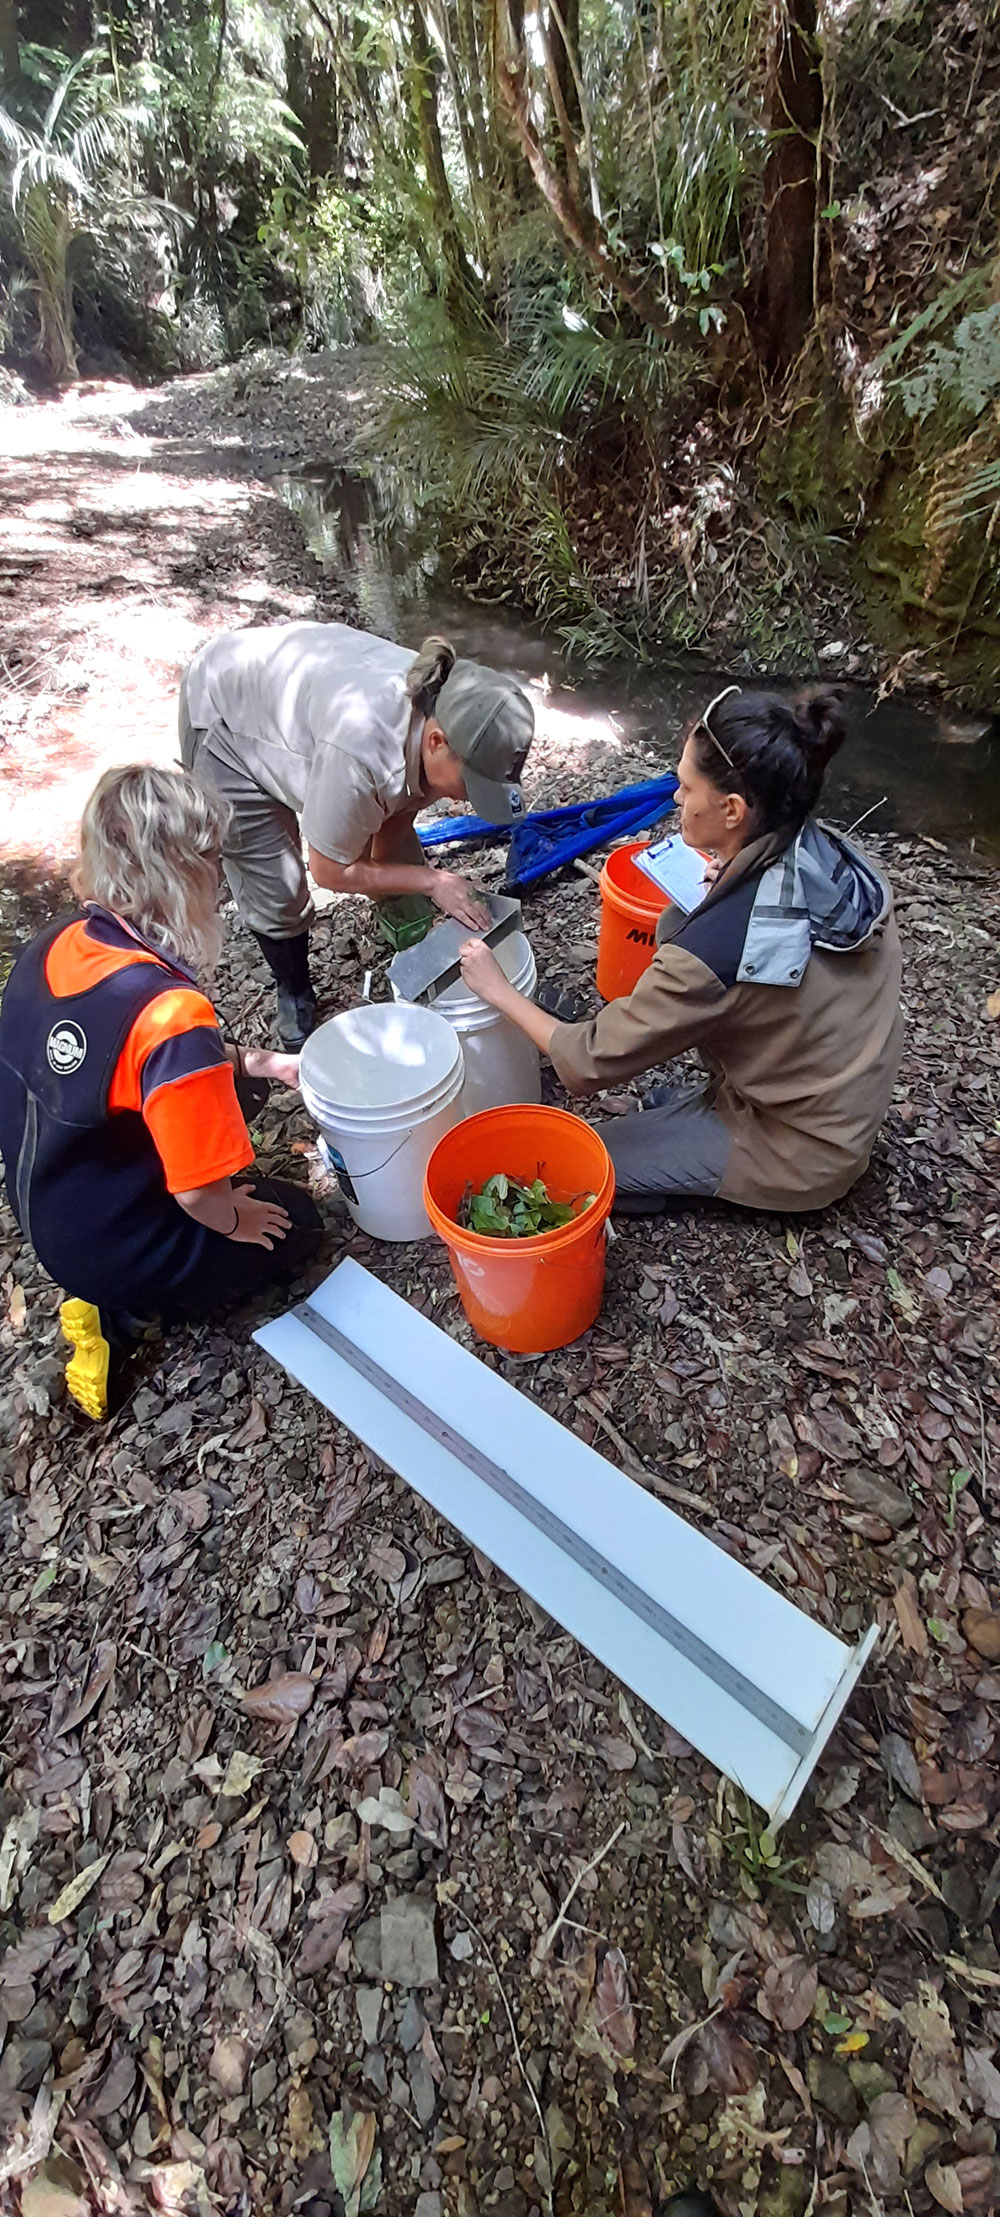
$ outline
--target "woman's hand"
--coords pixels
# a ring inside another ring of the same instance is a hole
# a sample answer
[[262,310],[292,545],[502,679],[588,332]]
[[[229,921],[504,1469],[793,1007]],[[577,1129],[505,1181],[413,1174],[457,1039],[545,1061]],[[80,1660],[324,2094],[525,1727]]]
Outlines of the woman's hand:
[[472,939],[464,944],[460,951],[460,957],[463,980],[479,997],[498,1009],[511,992],[510,983],[492,951],[479,939]]
[[235,1184],[227,1176],[204,1187],[176,1193],[174,1197],[187,1214],[207,1229],[240,1243],[261,1245],[269,1249],[290,1230],[291,1221],[284,1208],[275,1203],[257,1198],[245,1183]]
[[299,1055],[279,1052],[257,1047],[248,1047],[239,1050],[242,1070],[246,1077],[253,1080],[263,1080],[280,1083],[292,1089],[299,1089]]
[[482,930],[489,922],[489,911],[474,886],[461,873],[440,869],[434,869],[429,872],[428,890],[435,903],[445,914],[453,917],[473,930]]
[[286,1211],[280,1205],[254,1197],[247,1189],[235,1188],[233,1194],[236,1222],[227,1235],[235,1243],[260,1245],[270,1250],[289,1231],[291,1221]]

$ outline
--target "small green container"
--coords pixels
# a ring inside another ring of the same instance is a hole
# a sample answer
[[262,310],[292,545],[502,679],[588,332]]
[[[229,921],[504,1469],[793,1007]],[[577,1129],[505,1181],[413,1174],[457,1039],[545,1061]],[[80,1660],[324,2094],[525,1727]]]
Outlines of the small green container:
[[379,935],[396,953],[419,944],[430,930],[436,915],[434,904],[423,897],[414,895],[397,897],[378,903],[376,907],[376,919]]

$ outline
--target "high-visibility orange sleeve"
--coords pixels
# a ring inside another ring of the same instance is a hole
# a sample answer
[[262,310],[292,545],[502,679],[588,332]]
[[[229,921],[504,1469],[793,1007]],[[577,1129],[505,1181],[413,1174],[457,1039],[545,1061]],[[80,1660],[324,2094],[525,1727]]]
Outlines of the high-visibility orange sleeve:
[[[139,1013],[122,1048],[107,1096],[109,1113],[133,1110],[143,1116],[163,1163],[167,1189],[173,1193],[194,1190],[250,1166],[254,1152],[235,1091],[235,1081],[210,1000],[194,987],[172,984]],[[52,993],[64,998],[92,988],[121,967],[139,961],[156,961],[155,955],[136,948],[115,948],[91,937],[85,921],[69,926],[53,943],[46,961],[46,979]]]

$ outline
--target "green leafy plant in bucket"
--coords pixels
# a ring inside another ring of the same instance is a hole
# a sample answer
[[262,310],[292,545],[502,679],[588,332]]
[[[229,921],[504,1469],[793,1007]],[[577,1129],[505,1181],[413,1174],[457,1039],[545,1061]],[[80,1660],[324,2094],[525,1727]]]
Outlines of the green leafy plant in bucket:
[[485,1236],[512,1238],[530,1237],[568,1225],[595,1199],[592,1192],[565,1203],[552,1200],[544,1182],[538,1177],[529,1185],[521,1184],[501,1171],[486,1180],[479,1192],[467,1191],[460,1206],[459,1221],[464,1228]]

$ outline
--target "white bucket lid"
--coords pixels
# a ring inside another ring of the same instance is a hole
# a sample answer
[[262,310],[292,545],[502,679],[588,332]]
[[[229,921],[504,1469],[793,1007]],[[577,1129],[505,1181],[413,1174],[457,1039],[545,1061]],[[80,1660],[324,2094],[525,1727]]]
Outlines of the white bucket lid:
[[[509,934],[492,950],[508,981],[519,991],[533,991],[537,975],[534,957],[529,941],[521,931]],[[472,1020],[499,1021],[497,1012],[460,979],[436,998],[435,1006],[454,1025]]]
[[419,1108],[447,1087],[462,1059],[461,1043],[450,1023],[433,1011],[407,1002],[364,1003],[325,1022],[308,1038],[300,1059],[300,1084],[312,1103],[333,1114],[340,1108],[360,1117],[370,1114],[376,1122],[405,1107]]
[[329,1135],[373,1138],[379,1135],[415,1132],[461,1095],[465,1082],[464,1054],[461,1063],[457,1063],[449,1079],[418,1102],[408,1099],[396,1107],[379,1110],[345,1108],[340,1105],[331,1106],[312,1092],[307,1082],[301,1086],[303,1102],[316,1123]]

